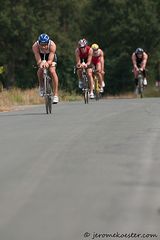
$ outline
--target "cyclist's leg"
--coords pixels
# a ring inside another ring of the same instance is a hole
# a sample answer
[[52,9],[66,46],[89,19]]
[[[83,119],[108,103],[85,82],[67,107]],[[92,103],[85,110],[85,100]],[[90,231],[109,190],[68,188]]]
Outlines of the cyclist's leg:
[[100,73],[102,74],[102,86],[104,89],[105,85],[105,81],[104,78],[105,72]]
[[136,69],[134,67],[133,71],[135,83],[136,88],[138,84],[138,73]]
[[53,102],[55,98],[55,103],[59,101],[58,98],[58,80],[59,82],[58,77],[56,71],[56,63],[53,62],[49,69],[50,71],[51,76],[53,84],[54,93],[53,93],[54,95]]
[[39,68],[37,72],[38,79],[39,83],[39,88],[40,94],[39,92],[40,96],[43,96],[44,88],[43,72],[43,69],[41,68]]
[[104,77],[105,73],[103,68],[105,67],[102,67],[102,61],[101,63],[101,68],[102,82],[102,86],[104,89],[105,85],[105,81]]
[[101,69],[102,71],[101,67],[101,63],[99,61],[96,65],[97,74],[99,83],[99,84],[102,92],[103,90],[102,82],[102,78]]
[[37,74],[39,82],[39,86],[43,88],[43,69],[39,68],[38,69]]
[[144,81],[143,82],[144,86],[148,86],[147,85],[146,72],[145,68],[143,71]]
[[82,74],[82,69],[77,69],[78,83],[79,88],[82,89],[83,85]]
[[88,68],[87,71],[89,81],[90,89],[90,93],[91,97],[94,97],[93,92],[93,73],[92,68]]

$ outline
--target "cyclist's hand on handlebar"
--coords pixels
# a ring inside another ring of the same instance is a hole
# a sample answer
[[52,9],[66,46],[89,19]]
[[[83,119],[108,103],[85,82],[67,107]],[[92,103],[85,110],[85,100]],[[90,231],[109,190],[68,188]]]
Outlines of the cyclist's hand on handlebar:
[[82,64],[77,64],[76,67],[79,68],[87,68],[87,64],[85,63],[80,63]]
[[46,61],[45,60],[41,61],[41,62],[39,66],[41,68],[45,68]]
[[76,68],[81,68],[81,64],[78,63],[76,66]]
[[46,60],[42,60],[44,61],[41,61],[40,66],[40,68],[48,68],[49,66],[48,62]]
[[81,67],[83,68],[87,68],[87,64],[83,62],[82,61]]
[[47,68],[49,68],[49,65],[47,61],[45,64],[46,69]]
[[139,70],[140,69],[136,66],[135,65],[134,69],[137,73]]

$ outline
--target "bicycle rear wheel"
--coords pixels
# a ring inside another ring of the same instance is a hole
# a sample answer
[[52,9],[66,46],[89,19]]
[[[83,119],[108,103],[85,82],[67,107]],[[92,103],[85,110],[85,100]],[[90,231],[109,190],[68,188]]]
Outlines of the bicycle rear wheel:
[[99,100],[100,96],[100,92],[99,89],[100,91],[99,87],[98,80],[96,76],[95,79],[95,97],[96,101]]

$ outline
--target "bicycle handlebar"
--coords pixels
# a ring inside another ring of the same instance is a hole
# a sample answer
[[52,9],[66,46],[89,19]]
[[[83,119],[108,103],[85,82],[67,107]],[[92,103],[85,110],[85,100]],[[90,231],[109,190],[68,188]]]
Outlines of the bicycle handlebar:
[[[85,70],[92,68],[92,69],[94,72],[93,67],[92,65],[88,65],[87,67],[82,66],[80,67],[74,66],[74,75],[76,72],[76,70],[81,69],[87,69]],[[98,72],[97,69],[96,71]]]
[[74,75],[76,72],[76,70],[81,69],[88,69],[90,67],[85,67],[81,66],[83,67],[78,67],[74,66]]
[[[144,71],[148,72],[148,69],[146,68],[143,70],[140,69],[142,68],[138,68],[138,72],[139,71],[143,72]],[[132,69],[132,72],[134,72],[134,69]]]
[[[33,68],[38,69],[40,68],[38,65],[32,65]],[[42,70],[46,69],[47,70],[49,68],[44,67],[40,69],[44,69]]]

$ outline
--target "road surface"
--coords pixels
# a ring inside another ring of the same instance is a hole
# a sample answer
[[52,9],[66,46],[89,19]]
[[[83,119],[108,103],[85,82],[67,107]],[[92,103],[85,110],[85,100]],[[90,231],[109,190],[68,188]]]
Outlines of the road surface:
[[[151,239],[160,239],[160,98],[146,99],[116,99],[93,101],[86,105],[82,102],[60,103],[54,106],[52,115],[46,115],[44,106],[36,106],[18,111],[0,113],[0,240],[62,240],[119,239],[127,239],[128,235],[122,236],[117,234],[146,234],[150,240],[149,234],[158,234]],[[142,235],[132,235],[132,239],[142,239]],[[112,234],[110,239],[107,234]]]

